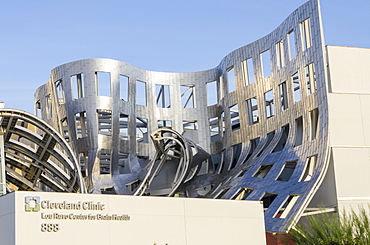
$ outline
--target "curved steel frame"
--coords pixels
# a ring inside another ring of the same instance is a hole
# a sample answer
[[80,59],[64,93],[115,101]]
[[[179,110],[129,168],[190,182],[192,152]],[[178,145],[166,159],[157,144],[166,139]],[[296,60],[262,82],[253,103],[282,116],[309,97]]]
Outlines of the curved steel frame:
[[38,118],[33,115],[20,110],[8,109],[0,109],[0,126],[4,141],[6,184],[7,191],[23,190],[30,191],[45,191],[68,192],[85,192],[85,190],[80,170],[73,152],[60,134],[54,129]]
[[[212,198],[232,198],[264,201],[265,207],[266,231],[284,231],[303,213],[323,179],[327,168],[328,138],[327,86],[323,37],[318,0],[311,0],[296,10],[275,30],[266,36],[227,55],[216,68],[195,73],[168,73],[143,70],[123,62],[107,59],[89,59],[68,63],[52,70],[50,80],[35,92],[35,102],[42,112],[42,117],[66,136],[75,152],[79,155],[89,189],[97,193],[103,186],[113,186],[118,194],[134,194],[127,184],[145,178],[143,172],[150,159],[157,159],[156,148],[143,137],[138,140],[137,131],[143,125],[149,133],[158,128],[158,121],[171,121],[172,130],[182,132],[212,155],[213,167],[206,173],[199,174],[190,181],[181,185],[177,191],[192,196],[204,196]],[[207,83],[217,82],[217,104],[207,106]],[[98,80],[99,72],[110,73],[110,81],[106,83],[111,92],[102,97],[99,91],[103,81]],[[120,93],[123,87],[121,81],[122,77],[128,77],[128,97],[123,99]],[[266,51],[270,53],[267,64],[271,66],[271,74],[265,76],[263,65]],[[182,103],[181,99],[186,92],[181,91],[182,86],[187,87],[193,97]],[[197,124],[196,130],[183,129],[187,120]],[[235,92],[232,84],[232,70],[235,74]],[[147,101],[142,104],[137,103],[141,95]],[[144,91],[139,91],[138,84],[145,85]],[[170,92],[168,98],[163,97],[166,92]],[[254,66],[247,66],[250,60]]]

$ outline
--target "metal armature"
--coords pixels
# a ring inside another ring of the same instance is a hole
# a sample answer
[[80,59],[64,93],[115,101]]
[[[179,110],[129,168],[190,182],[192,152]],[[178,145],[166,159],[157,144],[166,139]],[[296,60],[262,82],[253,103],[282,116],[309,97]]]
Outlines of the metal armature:
[[27,191],[44,191],[67,192],[85,192],[84,186],[78,165],[75,157],[67,143],[54,129],[38,118],[26,112],[12,109],[0,109],[0,127],[1,133],[0,138],[2,170],[6,173],[2,178],[3,193],[20,190]]
[[154,144],[156,151],[155,157],[153,159],[146,168],[147,172],[139,187],[135,191],[133,195],[147,195],[146,191],[148,190],[155,177],[157,177],[162,169],[165,163],[173,164],[177,165],[176,173],[173,177],[172,184],[167,196],[174,196],[180,185],[190,180],[200,171],[202,164],[208,164],[207,159],[211,156],[199,146],[198,146],[191,141],[183,137],[176,131],[166,128],[161,128],[156,130],[151,134],[151,138]]

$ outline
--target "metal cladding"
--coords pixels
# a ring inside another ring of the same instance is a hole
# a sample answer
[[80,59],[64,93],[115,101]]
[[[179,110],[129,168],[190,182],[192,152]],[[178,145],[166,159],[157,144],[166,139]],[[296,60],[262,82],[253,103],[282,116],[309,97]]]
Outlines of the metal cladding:
[[44,191],[67,192],[85,192],[81,174],[75,157],[67,143],[57,131],[38,118],[33,115],[20,110],[8,109],[0,109],[0,119],[1,133],[4,141],[6,184],[7,191]]
[[[268,35],[227,55],[216,68],[195,73],[168,73],[143,70],[123,62],[107,59],[86,59],[62,65],[52,70],[50,80],[36,91],[35,98],[36,107],[42,112],[42,118],[63,133],[80,159],[82,170],[90,190],[96,193],[109,187],[116,194],[133,194],[146,176],[146,165],[157,158],[156,145],[148,142],[148,134],[159,128],[170,128],[196,143],[212,156],[202,164],[201,171],[177,188],[177,194],[193,197],[258,200],[263,201],[265,208],[266,231],[282,232],[301,216],[323,179],[328,165],[328,117],[327,86],[323,38],[318,0],[311,0],[293,12],[281,25]],[[172,189],[173,183],[165,177],[176,174],[176,168],[166,165],[166,174],[158,175],[156,188]],[[169,194],[155,191],[152,183],[152,195]],[[217,96],[215,103],[211,104],[212,96]],[[216,91],[210,91],[213,85]]]

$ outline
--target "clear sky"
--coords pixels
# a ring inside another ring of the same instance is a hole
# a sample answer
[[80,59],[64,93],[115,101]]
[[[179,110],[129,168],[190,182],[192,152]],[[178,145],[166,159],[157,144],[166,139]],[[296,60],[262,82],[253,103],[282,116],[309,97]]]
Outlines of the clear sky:
[[[113,58],[149,70],[176,72],[189,72],[209,69],[217,66],[223,57],[232,51],[264,36],[275,29],[287,16],[306,1],[302,0],[168,0],[35,0],[18,0],[8,1],[2,0],[0,10],[0,101],[6,102],[6,107],[24,110],[33,113],[33,96],[36,89],[48,80],[50,72],[54,67],[73,61],[88,58]],[[370,0],[321,0],[321,5],[325,38],[325,44],[332,45],[363,47],[370,48]]]

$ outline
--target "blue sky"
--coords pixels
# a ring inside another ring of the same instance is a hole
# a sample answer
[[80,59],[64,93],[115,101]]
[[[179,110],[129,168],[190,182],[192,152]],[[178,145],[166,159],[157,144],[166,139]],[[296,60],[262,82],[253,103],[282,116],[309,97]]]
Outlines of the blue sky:
[[[16,0],[12,1],[2,1],[0,11],[0,101],[4,101],[7,107],[33,112],[33,92],[48,80],[50,71],[56,66],[76,60],[88,58],[113,58],[149,70],[176,72],[188,72],[209,69],[215,67],[225,55],[236,49],[260,38],[272,31],[292,12],[306,1],[300,0],[191,0],[184,1],[174,0],[58,0],[37,0],[31,1]],[[370,48],[370,1],[366,0],[347,1],[349,0],[321,0],[321,5],[326,45],[333,45],[363,47]]]

